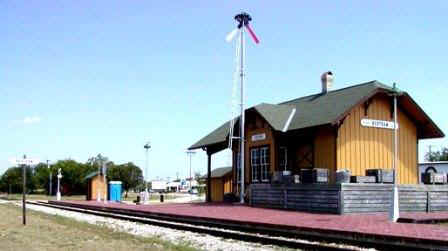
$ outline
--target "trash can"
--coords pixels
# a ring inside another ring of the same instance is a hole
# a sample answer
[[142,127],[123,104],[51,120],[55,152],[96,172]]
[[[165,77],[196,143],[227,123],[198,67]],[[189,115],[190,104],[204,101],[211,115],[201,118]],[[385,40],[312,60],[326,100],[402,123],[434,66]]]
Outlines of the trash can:
[[109,184],[109,195],[110,201],[116,201],[120,202],[121,200],[122,186],[122,182],[120,181],[110,181]]

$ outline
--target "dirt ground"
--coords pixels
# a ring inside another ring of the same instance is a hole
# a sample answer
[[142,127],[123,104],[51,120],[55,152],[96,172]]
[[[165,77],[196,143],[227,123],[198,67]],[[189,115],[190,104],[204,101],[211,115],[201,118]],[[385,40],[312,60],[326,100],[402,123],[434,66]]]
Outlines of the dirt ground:
[[194,250],[185,245],[176,245],[163,241],[156,237],[150,238],[139,237],[124,233],[114,232],[104,227],[89,224],[75,221],[64,217],[48,215],[38,212],[27,210],[27,225],[23,227],[22,222],[21,208],[10,204],[0,204],[0,250],[25,250],[29,251],[34,250],[83,250],[83,251],[96,250]]

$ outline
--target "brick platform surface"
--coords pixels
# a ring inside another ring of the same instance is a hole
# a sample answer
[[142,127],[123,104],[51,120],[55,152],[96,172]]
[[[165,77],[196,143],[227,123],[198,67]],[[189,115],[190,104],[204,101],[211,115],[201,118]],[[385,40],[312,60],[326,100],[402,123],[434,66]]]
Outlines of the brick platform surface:
[[[309,230],[332,231],[349,234],[364,234],[387,238],[389,236],[404,238],[414,238],[423,240],[446,241],[448,246],[448,226],[406,223],[390,223],[386,213],[338,215],[309,213],[262,208],[257,208],[236,204],[212,203],[163,204],[145,205],[131,205],[120,203],[109,203],[105,204],[101,202],[91,201],[61,201],[57,204],[64,204],[64,203],[102,207],[135,210],[150,213],[155,213],[191,217],[197,217],[209,219],[225,221],[230,220],[238,222],[253,224],[271,225],[277,227],[291,227],[303,230],[309,229]],[[421,219],[448,219],[448,212],[441,213],[402,213],[400,216],[408,218]]]

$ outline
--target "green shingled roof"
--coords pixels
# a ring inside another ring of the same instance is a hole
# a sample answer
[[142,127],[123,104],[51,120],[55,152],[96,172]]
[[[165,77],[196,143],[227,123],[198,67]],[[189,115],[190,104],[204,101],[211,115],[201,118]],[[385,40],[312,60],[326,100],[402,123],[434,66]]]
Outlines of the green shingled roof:
[[[370,97],[379,91],[388,92],[393,92],[392,88],[377,81],[371,81],[369,82],[323,93],[316,94],[299,98],[278,104],[269,104],[263,103],[246,110],[256,110],[271,126],[274,130],[283,132],[336,123],[351,109],[360,102]],[[189,149],[195,149],[221,143],[226,143],[229,131],[230,122],[227,122],[191,146]],[[434,122],[430,121],[434,126],[438,129]],[[443,138],[443,132],[440,132]],[[410,97],[405,93],[407,97]]]
[[228,174],[232,171],[232,167],[230,165],[229,167],[225,167],[217,168],[213,170],[212,170],[211,174],[211,178],[219,178],[224,176]]
[[361,100],[366,97],[368,97],[380,89],[384,89],[386,91],[392,91],[392,88],[389,87],[376,81],[372,81],[366,83],[329,92],[323,94],[321,93],[300,98],[282,103],[280,104],[286,104],[295,106],[296,110],[295,116],[292,120],[288,130],[292,130],[316,126],[334,123],[339,117],[354,106]]
[[203,147],[225,142],[227,141],[227,137],[229,133],[229,130],[230,122],[227,122],[222,125],[200,140],[190,147],[188,148],[191,149],[197,149]]
[[[227,166],[229,167],[222,167],[214,169],[211,172],[211,178],[220,178],[225,176],[231,173],[232,171],[232,166]],[[204,179],[207,179],[207,175],[205,175],[201,177]]]
[[264,103],[262,103],[252,108],[254,109],[272,126],[274,130],[280,131],[284,130],[288,120],[292,113],[295,114],[294,108],[296,106],[287,104],[281,105],[276,105]]

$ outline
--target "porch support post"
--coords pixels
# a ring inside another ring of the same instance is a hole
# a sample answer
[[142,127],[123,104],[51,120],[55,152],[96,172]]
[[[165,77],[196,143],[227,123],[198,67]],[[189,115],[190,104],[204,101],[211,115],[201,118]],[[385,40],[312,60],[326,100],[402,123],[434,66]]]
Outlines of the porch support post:
[[208,162],[207,167],[207,195],[206,202],[211,202],[211,155],[212,155],[208,150],[207,152],[207,158]]

